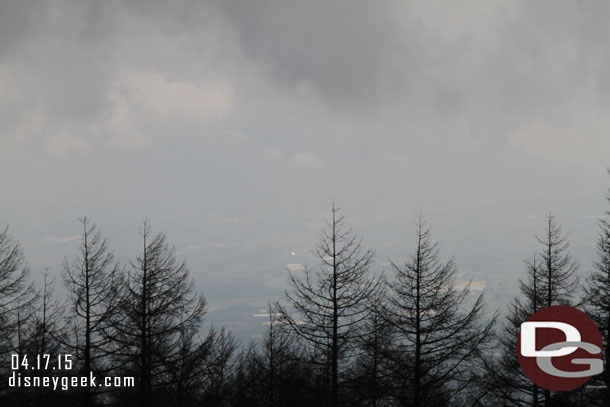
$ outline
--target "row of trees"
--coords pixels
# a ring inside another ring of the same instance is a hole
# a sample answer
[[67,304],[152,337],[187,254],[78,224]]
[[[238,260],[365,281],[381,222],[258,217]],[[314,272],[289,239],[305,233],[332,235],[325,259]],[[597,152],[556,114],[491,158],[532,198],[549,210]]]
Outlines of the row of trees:
[[607,370],[586,385],[571,392],[549,392],[537,387],[521,373],[516,356],[516,340],[520,324],[540,308],[561,304],[580,306],[592,316],[601,330],[605,350],[610,336],[610,210],[600,222],[599,259],[593,271],[580,284],[577,264],[570,258],[568,241],[555,217],[549,215],[544,234],[538,238],[539,248],[525,263],[525,276],[520,282],[520,294],[512,301],[501,324],[498,313],[486,313],[482,294],[475,296],[467,286],[459,290],[455,283],[456,265],[453,259],[443,260],[424,218],[420,217],[416,225],[415,248],[404,264],[392,263],[387,275],[371,272],[374,254],[347,226],[340,210],[334,206],[314,253],[320,264],[289,275],[291,288],[282,302],[270,302],[267,334],[260,343],[240,344],[227,330],[204,327],[206,299],[197,291],[184,261],[179,261],[163,233],[152,235],[147,221],[142,225],[142,251],[127,265],[120,265],[95,225],[84,217],[78,253],[63,265],[63,282],[69,297],[60,302],[46,273],[41,289],[30,282],[22,251],[6,229],[0,234],[0,352],[3,378],[11,377],[10,354],[74,354],[75,364],[72,372],[17,372],[24,375],[134,376],[136,388],[111,388],[88,387],[65,392],[39,388],[10,387],[4,378],[0,385],[0,405],[127,405],[156,406],[170,403],[181,406],[467,406],[610,406],[610,374]]
[[[0,235],[0,294],[1,330],[0,343],[2,355],[2,405],[55,405],[65,405],[69,400],[78,405],[89,406],[116,403],[127,405],[159,405],[178,399],[181,405],[189,405],[194,389],[203,388],[198,380],[208,379],[202,373],[207,367],[201,363],[213,363],[215,358],[227,357],[219,353],[232,353],[236,346],[232,337],[223,330],[212,329],[202,336],[201,331],[206,305],[203,295],[197,292],[185,263],[178,260],[162,232],[152,237],[148,223],[144,222],[141,234],[143,251],[126,267],[121,266],[96,227],[88,218],[83,218],[81,239],[76,256],[64,263],[62,277],[68,296],[64,302],[53,296],[53,281],[49,281],[45,272],[43,288],[39,291],[28,281],[28,272],[19,244],[11,239],[6,228]],[[137,378],[137,388],[101,389],[89,385],[76,391],[51,391],[39,388],[9,387],[7,379],[11,376],[10,353],[31,356],[48,354],[52,356],[51,366],[56,367],[55,360],[59,354],[73,354],[74,364],[70,371],[43,371],[22,365],[17,373],[26,376],[72,375],[85,376],[124,376]]]
[[387,282],[381,275],[371,276],[369,270],[373,255],[372,250],[363,248],[362,241],[345,228],[344,219],[335,207],[315,253],[322,265],[313,271],[306,268],[301,278],[290,274],[293,291],[286,296],[291,311],[280,305],[276,306],[277,323],[301,339],[312,360],[319,365],[323,383],[327,383],[322,405],[336,406],[343,405],[400,405],[409,406],[446,405],[466,397],[466,391],[474,386],[474,372],[483,366],[482,359],[493,342],[493,328],[498,315],[485,318],[482,293],[470,305],[469,287],[457,291],[454,284],[456,268],[453,260],[441,261],[438,245],[433,241],[423,218],[417,223],[415,251],[404,265],[392,263],[393,274]]

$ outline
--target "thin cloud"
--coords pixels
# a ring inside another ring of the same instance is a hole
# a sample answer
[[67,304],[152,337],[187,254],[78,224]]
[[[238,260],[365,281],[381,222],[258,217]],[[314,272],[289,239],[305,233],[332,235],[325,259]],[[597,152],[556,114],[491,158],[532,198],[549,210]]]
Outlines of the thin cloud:
[[107,121],[108,129],[114,133],[114,144],[121,146],[136,147],[148,144],[150,135],[157,134],[170,137],[177,135],[173,132],[158,133],[154,131],[154,126],[171,121],[187,121],[200,126],[205,125],[211,120],[225,117],[233,105],[234,94],[230,85],[225,82],[202,82],[198,83],[182,80],[169,80],[159,72],[147,71],[127,70],[118,75],[110,91],[108,98],[112,107]]
[[314,170],[317,170],[325,167],[323,163],[317,156],[310,152],[305,152],[303,153],[298,153],[294,155],[293,160],[294,163],[302,167]]
[[288,264],[285,266],[287,270],[292,271],[290,272],[304,271],[305,269],[304,265],[296,263],[290,263],[292,264]]
[[45,240],[55,242],[61,243],[62,244],[74,241],[79,239],[82,237],[79,235],[75,235],[77,236],[64,237],[50,236],[45,239]]

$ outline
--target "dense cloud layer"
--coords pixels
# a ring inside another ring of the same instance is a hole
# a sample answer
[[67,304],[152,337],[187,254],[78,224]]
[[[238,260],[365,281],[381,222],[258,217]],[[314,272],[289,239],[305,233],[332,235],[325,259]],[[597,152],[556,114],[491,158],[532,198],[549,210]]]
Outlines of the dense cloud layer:
[[389,256],[398,260],[412,244],[413,219],[420,212],[427,214],[447,256],[454,254],[466,278],[488,280],[488,288],[505,281],[514,285],[522,270],[521,259],[535,250],[533,234],[542,232],[545,214],[552,210],[570,233],[575,253],[586,269],[592,260],[596,218],[602,211],[610,142],[609,99],[608,4],[601,2],[472,0],[467,2],[273,1],[84,2],[59,0],[48,2],[3,2],[0,6],[0,159],[2,220],[24,244],[33,269],[58,266],[78,228],[75,218],[87,214],[95,219],[124,258],[136,250],[138,222],[146,215],[182,249],[202,286],[215,301],[244,302],[243,290],[214,296],[214,289],[243,279],[252,290],[247,302],[264,304],[266,297],[279,295],[285,281],[284,266],[311,262],[307,250],[316,242],[318,231],[333,199],[344,207],[357,232],[378,249],[379,269]]

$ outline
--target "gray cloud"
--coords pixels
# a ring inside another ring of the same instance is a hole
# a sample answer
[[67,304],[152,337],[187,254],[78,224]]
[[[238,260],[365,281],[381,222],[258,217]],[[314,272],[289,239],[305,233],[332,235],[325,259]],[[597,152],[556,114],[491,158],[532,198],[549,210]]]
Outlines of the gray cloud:
[[393,2],[378,4],[365,1],[349,2],[331,2],[317,1],[294,4],[278,1],[268,1],[257,3],[230,2],[218,2],[219,7],[229,20],[233,22],[247,55],[261,65],[270,79],[298,93],[314,93],[334,105],[369,106],[392,99],[408,87],[408,76],[404,74],[405,66],[409,66],[409,71],[417,71],[426,53],[424,48],[418,46],[412,34],[401,25],[397,15],[401,11],[399,5]]
[[268,296],[277,296],[285,264],[312,265],[309,254],[333,198],[347,210],[348,219],[369,245],[378,248],[377,268],[389,258],[401,259],[412,243],[412,221],[419,212],[425,212],[447,255],[454,254],[461,268],[496,292],[516,282],[522,268],[521,259],[531,254],[546,213],[553,210],[570,233],[575,254],[585,267],[594,259],[595,220],[602,212],[610,145],[608,111],[609,64],[607,4],[558,1],[374,2],[291,2],[269,1],[87,2],[61,0],[40,3],[2,2],[0,8],[0,218],[23,244],[33,270],[59,266],[63,257],[57,237],[77,235],[77,216],[88,215],[98,222],[124,261],[137,252],[139,220],[147,216],[182,249],[202,288],[226,295],[234,284],[243,283],[230,299],[237,301],[250,286],[249,300],[263,304]]

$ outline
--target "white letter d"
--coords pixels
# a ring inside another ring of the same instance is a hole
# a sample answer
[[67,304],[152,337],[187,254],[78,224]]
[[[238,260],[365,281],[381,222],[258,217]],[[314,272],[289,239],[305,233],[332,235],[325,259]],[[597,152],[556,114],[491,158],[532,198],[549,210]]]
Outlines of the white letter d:
[[520,333],[521,337],[521,354],[526,357],[557,357],[567,355],[575,351],[578,348],[574,346],[567,346],[557,350],[543,351],[545,350],[536,351],[536,328],[549,328],[561,330],[565,334],[566,338],[563,342],[581,342],[581,337],[580,332],[573,326],[567,323],[551,321],[533,321],[531,322],[525,322],[521,324],[521,329]]

